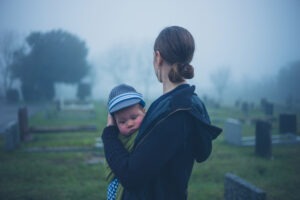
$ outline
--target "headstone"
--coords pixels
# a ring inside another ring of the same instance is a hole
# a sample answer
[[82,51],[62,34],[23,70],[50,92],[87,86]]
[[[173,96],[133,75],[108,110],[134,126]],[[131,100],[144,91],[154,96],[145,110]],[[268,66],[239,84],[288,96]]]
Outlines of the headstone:
[[5,131],[4,136],[4,141],[5,139],[4,146],[4,150],[6,151],[10,151],[15,149],[19,146],[20,142],[20,138],[19,134],[18,125],[16,122],[13,122],[9,124]]
[[273,116],[274,110],[274,104],[269,102],[267,99],[263,98],[262,100],[261,98],[261,108],[262,110],[266,115]]
[[246,115],[248,115],[249,111],[249,106],[248,102],[243,102],[242,105],[242,112]]
[[296,114],[280,114],[279,119],[279,133],[282,134],[286,134],[290,133],[295,134],[297,131],[297,118]]
[[266,193],[262,190],[251,184],[239,177],[231,173],[226,173],[225,175],[224,190],[225,188],[224,195],[224,199],[227,200],[266,200]]
[[238,108],[239,108],[240,104],[241,103],[239,99],[238,98],[235,102],[235,107]]
[[225,141],[229,143],[229,144],[240,145],[242,144],[242,128],[241,124],[238,120],[230,118],[225,121],[224,130],[224,135]]
[[260,102],[261,107],[263,110],[265,106],[268,101],[264,98],[262,98]]
[[266,102],[264,106],[264,111],[266,115],[273,116],[274,110],[274,104],[269,102]]
[[272,154],[272,140],[270,131],[271,129],[271,124],[265,121],[259,120],[257,120],[256,123],[256,127],[255,134],[256,132],[255,143],[255,151],[256,155],[266,158],[271,158]]
[[27,108],[25,107],[21,107],[23,108],[19,108],[18,113],[19,130],[21,139],[22,141],[27,140],[31,137],[30,136],[28,124],[28,117]]

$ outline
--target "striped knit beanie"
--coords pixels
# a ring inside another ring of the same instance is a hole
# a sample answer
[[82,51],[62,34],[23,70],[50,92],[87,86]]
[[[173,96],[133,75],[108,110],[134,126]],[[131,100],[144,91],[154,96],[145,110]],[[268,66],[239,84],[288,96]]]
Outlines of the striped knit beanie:
[[108,110],[110,114],[130,106],[134,105],[138,103],[143,107],[145,106],[145,103],[141,94],[137,92],[134,88],[128,85],[124,84],[120,84],[112,89],[109,95],[108,104]]

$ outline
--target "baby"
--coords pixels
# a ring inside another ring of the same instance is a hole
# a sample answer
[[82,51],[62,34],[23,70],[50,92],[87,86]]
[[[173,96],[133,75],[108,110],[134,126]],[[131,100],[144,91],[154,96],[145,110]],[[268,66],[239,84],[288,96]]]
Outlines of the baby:
[[[145,115],[145,103],[143,99],[141,94],[137,92],[134,88],[130,86],[125,84],[121,84],[113,88],[110,93],[108,103],[108,111],[118,128],[119,130],[119,138],[122,143],[126,149],[130,152],[132,149],[136,135],[140,126]],[[109,183],[107,191],[107,199],[110,200],[121,199],[123,191],[123,187],[119,183],[118,179],[114,175],[108,165],[106,165],[106,179]]]

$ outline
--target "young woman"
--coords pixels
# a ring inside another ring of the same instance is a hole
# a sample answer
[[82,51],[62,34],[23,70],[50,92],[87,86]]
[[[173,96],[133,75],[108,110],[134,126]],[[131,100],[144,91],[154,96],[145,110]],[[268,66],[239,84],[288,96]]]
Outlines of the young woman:
[[194,161],[201,162],[205,161],[210,155],[212,148],[212,141],[221,133],[221,129],[212,125],[205,107],[203,103],[195,93],[195,86],[191,86],[187,84],[186,79],[191,79],[194,75],[194,69],[190,63],[193,57],[195,47],[194,40],[189,31],[181,27],[175,26],[171,26],[162,30],[156,39],[154,46],[154,57],[153,61],[154,69],[158,81],[162,83],[163,93],[149,108],[143,121],[136,138],[133,150],[129,154],[117,138],[118,130],[110,116],[108,116],[108,122],[102,136],[105,154],[108,163],[115,175],[124,187],[123,200],[147,199],[152,200],[180,200],[187,199],[187,194],[188,184],[194,163]]

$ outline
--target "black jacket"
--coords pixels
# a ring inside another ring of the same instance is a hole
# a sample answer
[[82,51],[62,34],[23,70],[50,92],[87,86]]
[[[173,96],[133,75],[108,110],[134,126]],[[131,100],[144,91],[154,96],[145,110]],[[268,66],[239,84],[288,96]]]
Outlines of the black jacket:
[[195,87],[186,84],[178,87],[172,91],[163,95],[153,103],[147,112],[142,124],[135,142],[134,150],[130,153],[127,152],[117,138],[118,131],[116,126],[105,127],[102,136],[105,154],[108,163],[116,176],[118,177],[125,189],[122,199],[127,200],[147,200],[170,200],[180,200],[187,199],[187,192],[188,182],[191,174],[194,161],[202,162],[208,158],[212,149],[212,141],[221,133],[221,129],[210,124],[210,120],[204,105],[194,92]]

